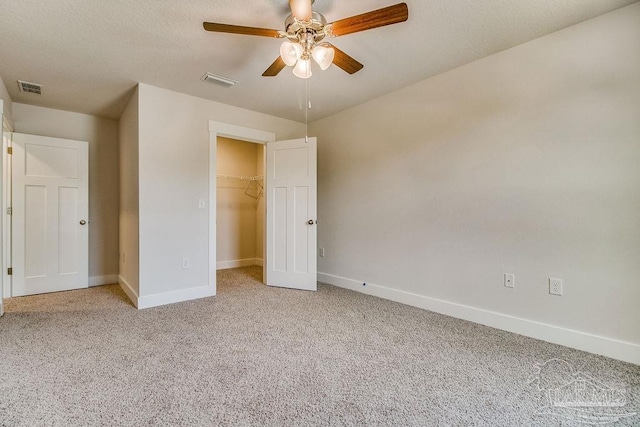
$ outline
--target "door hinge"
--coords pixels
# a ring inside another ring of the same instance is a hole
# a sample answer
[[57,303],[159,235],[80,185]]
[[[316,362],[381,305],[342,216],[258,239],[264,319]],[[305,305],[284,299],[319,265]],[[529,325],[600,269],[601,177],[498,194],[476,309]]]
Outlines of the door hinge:
[[7,273],[8,275],[12,275],[12,268],[10,268],[12,267],[8,268]]
[[13,208],[9,207],[7,209],[7,215],[12,215],[12,209]]
[[7,152],[10,156],[12,153],[12,147],[7,147]]

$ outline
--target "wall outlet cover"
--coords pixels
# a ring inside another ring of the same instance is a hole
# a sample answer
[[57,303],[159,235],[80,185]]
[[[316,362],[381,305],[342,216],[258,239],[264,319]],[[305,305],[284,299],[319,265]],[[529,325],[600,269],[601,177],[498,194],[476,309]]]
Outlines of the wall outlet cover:
[[514,288],[515,284],[515,276],[514,274],[506,273],[504,275],[504,286],[510,288]]
[[563,286],[562,281],[561,279],[553,278],[549,278],[549,292],[551,295],[562,296],[563,294]]

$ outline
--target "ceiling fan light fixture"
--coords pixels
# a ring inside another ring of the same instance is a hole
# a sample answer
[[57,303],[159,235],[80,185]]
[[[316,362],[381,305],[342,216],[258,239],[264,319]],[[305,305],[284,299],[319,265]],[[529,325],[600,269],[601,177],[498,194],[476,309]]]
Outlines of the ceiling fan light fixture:
[[329,68],[334,60],[335,52],[332,47],[321,44],[316,46],[315,46],[312,52],[312,56],[313,58],[323,71]]
[[291,14],[285,19],[284,31],[262,28],[210,22],[203,22],[203,27],[207,31],[267,37],[284,38],[288,40],[280,46],[280,54],[276,59],[262,75],[266,77],[273,77],[277,75],[287,66],[294,66],[294,75],[304,79],[311,77],[311,57],[324,70],[329,68],[333,63],[347,73],[354,74],[362,69],[363,65],[347,54],[331,44],[321,42],[327,37],[336,37],[408,21],[409,15],[408,5],[404,2],[363,13],[328,23],[323,15],[314,11],[312,7],[314,0],[289,0]]
[[307,79],[312,76],[311,63],[310,59],[300,59],[296,64],[293,70],[293,74],[297,77],[303,79]]
[[302,56],[303,50],[302,46],[299,44],[286,41],[281,44],[280,50],[280,56],[287,66],[294,66],[298,60]]

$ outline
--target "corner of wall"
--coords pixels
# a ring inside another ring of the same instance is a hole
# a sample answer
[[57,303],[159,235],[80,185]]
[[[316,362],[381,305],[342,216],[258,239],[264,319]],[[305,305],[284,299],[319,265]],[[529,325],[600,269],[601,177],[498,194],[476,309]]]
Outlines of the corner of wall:
[[138,308],[138,297],[140,293],[139,284],[139,156],[139,90],[137,86],[120,117],[119,126],[119,258],[119,276],[118,281],[125,292]]
[[12,100],[1,77],[0,78],[0,100],[4,102],[2,102],[2,112],[4,117],[12,130],[14,127],[12,106]]
[[130,300],[136,308],[140,308],[139,305],[139,298],[137,293],[132,287],[122,276],[118,276],[118,283],[120,287]]

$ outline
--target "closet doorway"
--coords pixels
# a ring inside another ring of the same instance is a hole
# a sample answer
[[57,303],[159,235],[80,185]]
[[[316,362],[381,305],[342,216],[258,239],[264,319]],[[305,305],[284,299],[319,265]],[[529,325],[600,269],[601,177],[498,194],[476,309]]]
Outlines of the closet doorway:
[[265,148],[264,144],[243,141],[226,137],[217,136],[216,174],[216,248],[216,269],[220,270],[248,266],[264,266],[265,231],[265,205],[264,188]]

